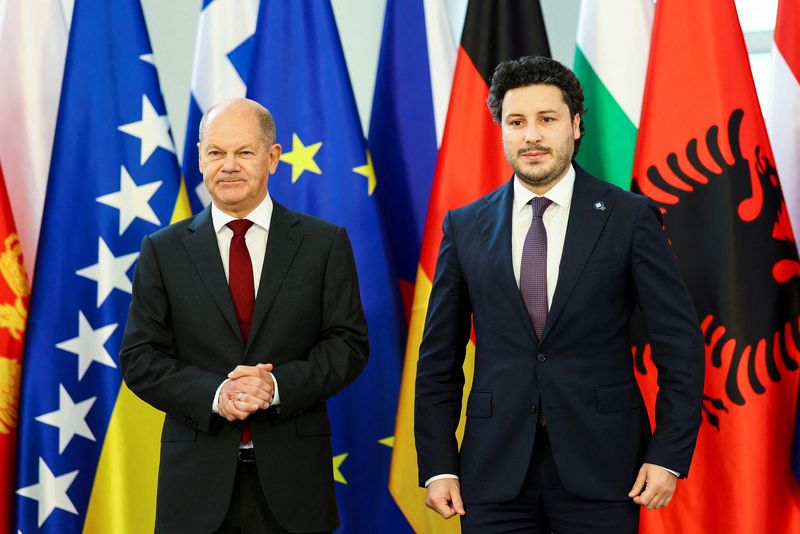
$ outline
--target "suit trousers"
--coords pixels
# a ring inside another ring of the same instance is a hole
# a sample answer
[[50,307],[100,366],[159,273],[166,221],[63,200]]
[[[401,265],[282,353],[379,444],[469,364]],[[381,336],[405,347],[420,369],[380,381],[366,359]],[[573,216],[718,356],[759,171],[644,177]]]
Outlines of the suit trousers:
[[214,534],[291,534],[289,531],[280,526],[270,511],[261,488],[256,463],[239,461],[238,465],[233,494],[225,518]]
[[581,499],[570,494],[563,487],[558,476],[545,426],[539,426],[530,464],[520,495],[510,502],[466,505],[466,514],[461,519],[462,534],[507,534],[514,533],[537,534],[576,534],[580,533],[613,534],[636,534],[638,530],[640,507],[631,501],[601,501]]

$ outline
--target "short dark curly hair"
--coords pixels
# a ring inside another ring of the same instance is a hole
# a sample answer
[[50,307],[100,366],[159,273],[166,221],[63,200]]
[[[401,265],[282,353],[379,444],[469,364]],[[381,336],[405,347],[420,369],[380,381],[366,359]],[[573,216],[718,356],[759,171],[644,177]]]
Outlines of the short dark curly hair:
[[487,104],[495,122],[500,124],[502,119],[502,105],[506,92],[513,89],[535,85],[551,85],[560,88],[564,102],[567,104],[572,120],[576,114],[581,116],[580,128],[581,138],[575,139],[573,158],[577,155],[584,128],[583,116],[585,112],[583,89],[580,82],[572,71],[556,60],[541,56],[526,56],[516,59],[504,61],[498,64],[493,74]]

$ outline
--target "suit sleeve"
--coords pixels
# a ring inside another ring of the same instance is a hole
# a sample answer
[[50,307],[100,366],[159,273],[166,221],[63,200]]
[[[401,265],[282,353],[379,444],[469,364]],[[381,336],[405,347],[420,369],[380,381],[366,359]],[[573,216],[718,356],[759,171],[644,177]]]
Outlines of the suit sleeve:
[[170,323],[170,307],[156,252],[150,237],[146,237],[143,241],[134,276],[132,298],[120,353],[120,361],[125,383],[136,395],[157,409],[181,418],[196,429],[206,432],[213,432],[216,424],[222,419],[211,411],[211,404],[216,390],[226,377],[228,370],[222,369],[216,372],[180,362],[175,358],[175,342]]
[[702,401],[705,361],[703,340],[695,310],[663,231],[660,213],[654,204],[648,200],[638,211],[633,244],[632,266],[637,299],[643,314],[655,364],[658,371],[658,391],[655,408],[656,427],[644,461],[674,470],[686,477],[688,473],[702,417]]
[[443,223],[443,232],[420,350],[417,369],[415,403],[415,437],[419,470],[419,482],[421,486],[431,477],[442,474],[459,474],[459,456],[455,432],[460,419],[464,381],[463,365],[466,345],[470,336],[472,310],[467,287],[457,253],[452,213],[448,211]]
[[367,325],[361,302],[356,268],[350,241],[344,228],[338,227],[328,254],[323,280],[322,305],[322,328],[320,340],[310,351],[307,359],[288,362],[275,368],[273,373],[280,388],[281,403],[280,410],[282,418],[289,417],[306,408],[323,403],[354,380],[367,363],[369,352]]

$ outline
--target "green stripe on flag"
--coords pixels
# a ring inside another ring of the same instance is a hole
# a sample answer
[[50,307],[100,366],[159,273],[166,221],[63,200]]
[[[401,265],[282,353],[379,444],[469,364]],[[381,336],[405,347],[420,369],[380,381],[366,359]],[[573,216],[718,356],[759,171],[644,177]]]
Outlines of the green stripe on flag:
[[586,111],[584,135],[576,161],[590,173],[624,189],[630,188],[637,129],[602,82],[580,49],[576,47],[574,70],[583,85]]

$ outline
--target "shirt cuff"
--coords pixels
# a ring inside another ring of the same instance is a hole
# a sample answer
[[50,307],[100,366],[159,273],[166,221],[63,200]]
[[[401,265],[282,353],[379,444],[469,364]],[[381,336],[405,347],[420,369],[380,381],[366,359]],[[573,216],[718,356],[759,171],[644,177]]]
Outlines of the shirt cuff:
[[225,379],[216,390],[212,403],[212,413],[219,414],[219,398],[221,390],[225,383],[229,381],[229,379]]
[[444,479],[453,479],[458,480],[459,476],[452,474],[442,474],[431,477],[425,483],[425,487],[427,488],[431,483],[437,480]]
[[652,464],[660,468],[665,470],[672,474],[678,478],[681,476],[679,472],[673,470],[656,464]]
[[276,378],[271,372],[269,373],[273,380],[274,389],[273,400],[271,404],[271,406],[279,406],[280,404],[280,398],[278,384]]

